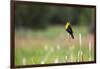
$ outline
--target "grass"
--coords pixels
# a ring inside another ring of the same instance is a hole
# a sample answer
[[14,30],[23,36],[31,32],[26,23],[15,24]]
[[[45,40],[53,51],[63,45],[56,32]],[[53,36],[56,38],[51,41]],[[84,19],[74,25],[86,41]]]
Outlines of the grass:
[[[64,27],[60,26],[53,26],[49,28],[48,29],[43,31],[39,30],[38,31],[34,30],[26,30],[22,29],[20,30],[16,30],[15,35],[15,65],[23,65],[22,62],[23,58],[27,59],[26,60],[26,64],[28,65],[33,64],[41,64],[41,63],[43,60],[45,64],[48,64],[53,63],[57,61],[60,63],[71,62],[71,61],[73,62],[77,62],[78,60],[78,51],[80,50],[79,37],[79,33],[83,34],[82,35],[82,48],[81,48],[82,50],[84,59],[83,62],[85,61],[89,61],[89,53],[88,40],[90,39],[86,38],[89,36],[89,30],[87,30],[87,27],[74,27],[74,34],[75,38],[74,40],[70,38],[67,37],[69,37],[64,29]],[[94,52],[92,48],[91,62],[93,59],[94,61]],[[47,46],[47,50],[45,50],[45,46]],[[71,57],[72,54],[72,59],[70,59]],[[59,48],[57,47],[58,45],[59,47]],[[66,58],[67,55],[67,60]]]

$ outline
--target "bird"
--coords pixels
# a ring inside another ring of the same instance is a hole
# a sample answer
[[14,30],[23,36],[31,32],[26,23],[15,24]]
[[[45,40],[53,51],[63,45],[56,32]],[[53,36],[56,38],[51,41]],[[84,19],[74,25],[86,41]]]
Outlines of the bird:
[[73,39],[74,39],[73,30],[71,26],[70,21],[67,21],[65,26],[65,30],[70,34]]

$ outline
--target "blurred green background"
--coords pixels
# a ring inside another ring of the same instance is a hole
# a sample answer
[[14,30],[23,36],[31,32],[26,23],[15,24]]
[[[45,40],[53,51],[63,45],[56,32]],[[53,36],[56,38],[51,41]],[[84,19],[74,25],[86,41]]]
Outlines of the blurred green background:
[[[95,14],[94,16],[95,10],[94,8],[78,7],[63,6],[45,5],[46,4],[42,5],[31,4],[27,5],[23,4],[15,4],[15,64],[18,65],[38,64],[42,64],[59,63],[76,62],[93,61],[94,59],[94,31],[95,33],[94,27],[95,23],[94,22]],[[68,20],[69,20],[71,24],[74,31],[74,35],[75,39],[71,39],[68,34],[65,30],[65,25]],[[78,54],[80,50],[79,36],[80,32],[82,36],[82,45],[81,50],[83,54],[78,57]],[[91,41],[91,49],[89,52],[89,41]],[[82,58],[83,56],[83,60]],[[91,57],[91,61],[90,59]]]
[[94,21],[94,8],[78,7],[72,7],[60,6],[56,6],[40,5],[24,5],[18,4],[20,5],[16,5],[15,8],[16,8],[15,11],[15,22],[16,28],[20,28],[18,27],[24,28],[39,29],[45,29],[50,25],[54,25],[58,24],[61,25],[65,25],[65,24],[69,19],[72,25],[83,25],[88,26],[92,25],[92,24]]

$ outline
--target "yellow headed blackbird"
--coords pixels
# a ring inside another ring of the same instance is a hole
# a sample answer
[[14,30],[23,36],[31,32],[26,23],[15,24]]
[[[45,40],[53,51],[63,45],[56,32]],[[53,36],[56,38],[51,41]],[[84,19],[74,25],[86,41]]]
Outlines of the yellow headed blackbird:
[[69,21],[68,21],[65,26],[66,31],[70,34],[73,39],[74,39],[73,31],[71,25]]

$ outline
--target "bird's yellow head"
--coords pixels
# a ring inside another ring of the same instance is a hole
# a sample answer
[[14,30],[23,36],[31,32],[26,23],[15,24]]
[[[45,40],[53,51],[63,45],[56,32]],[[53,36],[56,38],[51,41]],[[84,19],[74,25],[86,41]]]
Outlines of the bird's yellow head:
[[65,26],[65,29],[67,29],[70,24],[70,22],[68,21]]

